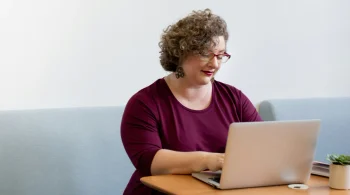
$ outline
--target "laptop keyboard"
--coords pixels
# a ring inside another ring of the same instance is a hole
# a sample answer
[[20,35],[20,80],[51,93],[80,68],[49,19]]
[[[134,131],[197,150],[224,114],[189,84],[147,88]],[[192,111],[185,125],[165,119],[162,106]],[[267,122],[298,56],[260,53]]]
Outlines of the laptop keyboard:
[[218,183],[220,183],[220,181],[221,177],[212,177],[214,178],[209,178],[209,179],[214,181]]

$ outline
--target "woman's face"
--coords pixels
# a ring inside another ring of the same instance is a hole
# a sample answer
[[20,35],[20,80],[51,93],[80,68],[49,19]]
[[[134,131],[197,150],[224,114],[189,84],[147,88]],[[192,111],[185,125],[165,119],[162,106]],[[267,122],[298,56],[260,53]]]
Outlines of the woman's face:
[[215,37],[214,38],[217,42],[216,46],[212,48],[208,52],[204,51],[204,55],[190,55],[183,61],[182,65],[185,75],[184,79],[191,85],[204,85],[209,83],[214,76],[216,72],[220,69],[221,63],[221,58],[219,57],[213,56],[213,54],[225,54],[226,50],[226,44],[223,36]]

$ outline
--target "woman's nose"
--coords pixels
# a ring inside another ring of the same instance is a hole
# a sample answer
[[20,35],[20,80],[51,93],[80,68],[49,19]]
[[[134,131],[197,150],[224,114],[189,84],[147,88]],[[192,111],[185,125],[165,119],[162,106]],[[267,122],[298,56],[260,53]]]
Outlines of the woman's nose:
[[217,68],[219,66],[219,62],[216,56],[214,56],[210,61],[210,65],[215,68]]

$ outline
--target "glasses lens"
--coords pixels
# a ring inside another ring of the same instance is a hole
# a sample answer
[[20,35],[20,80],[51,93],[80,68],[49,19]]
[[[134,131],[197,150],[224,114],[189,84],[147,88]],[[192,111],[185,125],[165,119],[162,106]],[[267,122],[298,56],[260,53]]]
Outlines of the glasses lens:
[[201,54],[200,57],[203,61],[209,61],[215,56],[213,54],[209,53],[207,54]]
[[229,58],[228,56],[224,55],[223,54],[221,61],[223,63],[227,62]]
[[[212,60],[215,56],[215,54],[211,53],[207,53],[209,54],[201,54],[201,56],[200,56],[203,61],[208,61]],[[229,60],[229,56],[227,55],[219,55],[218,54],[217,59],[220,63],[224,63],[228,61]]]

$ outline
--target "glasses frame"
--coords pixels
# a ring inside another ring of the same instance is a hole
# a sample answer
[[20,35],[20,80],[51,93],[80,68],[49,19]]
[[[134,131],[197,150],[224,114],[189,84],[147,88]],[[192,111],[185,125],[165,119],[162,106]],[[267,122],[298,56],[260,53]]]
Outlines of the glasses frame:
[[[218,61],[220,61],[221,64],[222,63],[226,63],[231,57],[231,55],[226,52],[225,52],[222,54],[216,54],[212,52],[207,53],[212,55],[213,56],[205,60],[209,62],[210,61],[215,57],[216,57]],[[218,59],[219,56],[226,56],[228,59],[224,62],[223,62]],[[199,55],[202,57],[203,59],[203,55]]]

